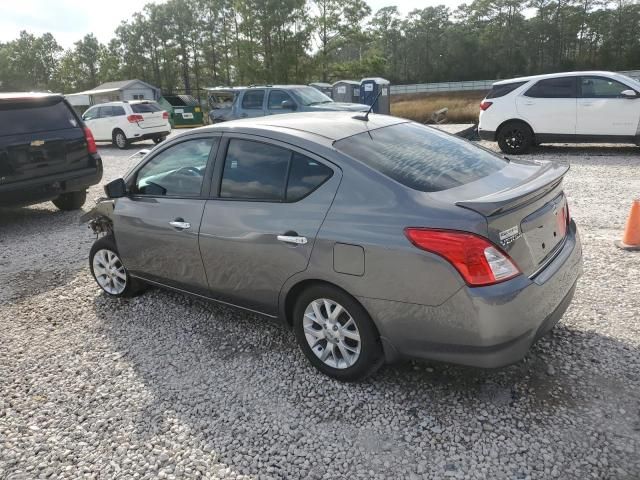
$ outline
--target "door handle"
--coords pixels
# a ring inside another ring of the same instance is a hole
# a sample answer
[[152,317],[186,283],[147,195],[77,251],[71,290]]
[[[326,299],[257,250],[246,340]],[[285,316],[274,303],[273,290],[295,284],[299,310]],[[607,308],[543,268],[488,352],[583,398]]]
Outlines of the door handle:
[[183,230],[188,229],[192,226],[189,222],[185,222],[182,218],[178,218],[173,221],[169,221],[169,225],[179,230]]
[[307,243],[308,242],[307,238],[303,236],[291,235],[278,235],[276,240],[286,243],[297,245],[303,245]]
[[247,118],[248,114],[246,113],[242,113],[241,116],[243,118]]
[[580,103],[580,106],[591,106],[594,104],[591,102],[584,102]]

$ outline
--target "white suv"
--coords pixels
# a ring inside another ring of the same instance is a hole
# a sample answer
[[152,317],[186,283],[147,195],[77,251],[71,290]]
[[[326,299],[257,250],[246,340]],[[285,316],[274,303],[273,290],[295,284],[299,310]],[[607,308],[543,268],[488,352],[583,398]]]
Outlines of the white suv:
[[479,135],[484,140],[497,141],[502,152],[512,154],[525,153],[531,146],[543,143],[573,142],[634,143],[640,145],[640,82],[623,75],[611,72],[592,71],[588,72],[570,72],[518,78],[496,82],[480,106],[481,110],[478,129]]
[[156,144],[164,140],[171,130],[168,112],[162,110],[156,102],[140,100],[138,101],[121,101],[105,103],[93,106],[86,111],[82,117],[86,124],[90,129],[96,141],[109,141],[121,149],[126,149],[131,142],[148,139],[152,139]]

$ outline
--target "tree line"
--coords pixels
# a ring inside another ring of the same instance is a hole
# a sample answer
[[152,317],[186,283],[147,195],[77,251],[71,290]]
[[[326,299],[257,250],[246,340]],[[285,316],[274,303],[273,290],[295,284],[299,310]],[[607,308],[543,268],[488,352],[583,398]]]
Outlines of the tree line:
[[38,37],[24,30],[16,40],[0,44],[0,90],[49,90],[67,93],[89,89],[107,81],[137,78],[159,87],[165,92],[188,92],[206,86],[269,83],[302,83],[381,76],[396,84],[502,78],[555,71],[586,69],[624,70],[640,68],[640,2],[634,0],[475,0],[454,10],[441,6],[418,8],[404,16],[392,5],[373,12],[365,0],[170,0],[162,4],[149,4],[117,27],[114,38],[102,45],[92,33],[87,35],[65,51],[49,32]]

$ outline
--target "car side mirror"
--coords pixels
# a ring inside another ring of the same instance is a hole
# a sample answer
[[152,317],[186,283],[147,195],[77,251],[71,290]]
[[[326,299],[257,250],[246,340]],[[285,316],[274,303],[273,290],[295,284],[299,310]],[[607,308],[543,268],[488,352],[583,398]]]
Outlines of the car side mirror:
[[638,98],[638,97],[637,93],[633,90],[632,89],[628,89],[621,92],[621,94],[624,98],[633,99]]
[[111,199],[116,198],[120,198],[125,196],[127,192],[126,183],[122,178],[118,178],[108,183],[104,186],[104,190],[107,197]]
[[282,101],[281,105],[283,109],[292,110],[296,110],[297,107],[296,106],[291,100],[285,100],[283,101]]

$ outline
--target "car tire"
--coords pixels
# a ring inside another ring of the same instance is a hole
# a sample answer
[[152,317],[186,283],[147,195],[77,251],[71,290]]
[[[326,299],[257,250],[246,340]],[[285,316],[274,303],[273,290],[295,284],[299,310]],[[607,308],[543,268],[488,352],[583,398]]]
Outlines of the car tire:
[[166,139],[166,136],[161,136],[163,137],[157,137],[153,138],[154,143],[157,144],[161,143],[162,142]]
[[510,154],[517,155],[526,153],[535,142],[534,134],[529,126],[523,122],[511,121],[503,125],[500,129],[497,135],[497,139],[500,150],[505,153]]
[[86,201],[87,194],[86,190],[81,191],[64,193],[55,198],[52,202],[57,208],[63,211],[68,211],[80,209]]
[[121,129],[115,129],[112,136],[112,141],[113,145],[122,150],[127,149],[130,143],[125,134]]
[[99,287],[108,295],[114,297],[132,297],[142,292],[144,288],[144,284],[140,281],[131,277],[121,261],[119,255],[113,234],[109,234],[96,240],[91,248],[89,258],[90,271]]
[[383,364],[384,358],[379,336],[371,318],[363,307],[352,297],[340,289],[327,285],[314,285],[301,293],[297,299],[293,311],[293,328],[298,344],[312,365],[325,375],[341,381],[359,381],[374,373]]

